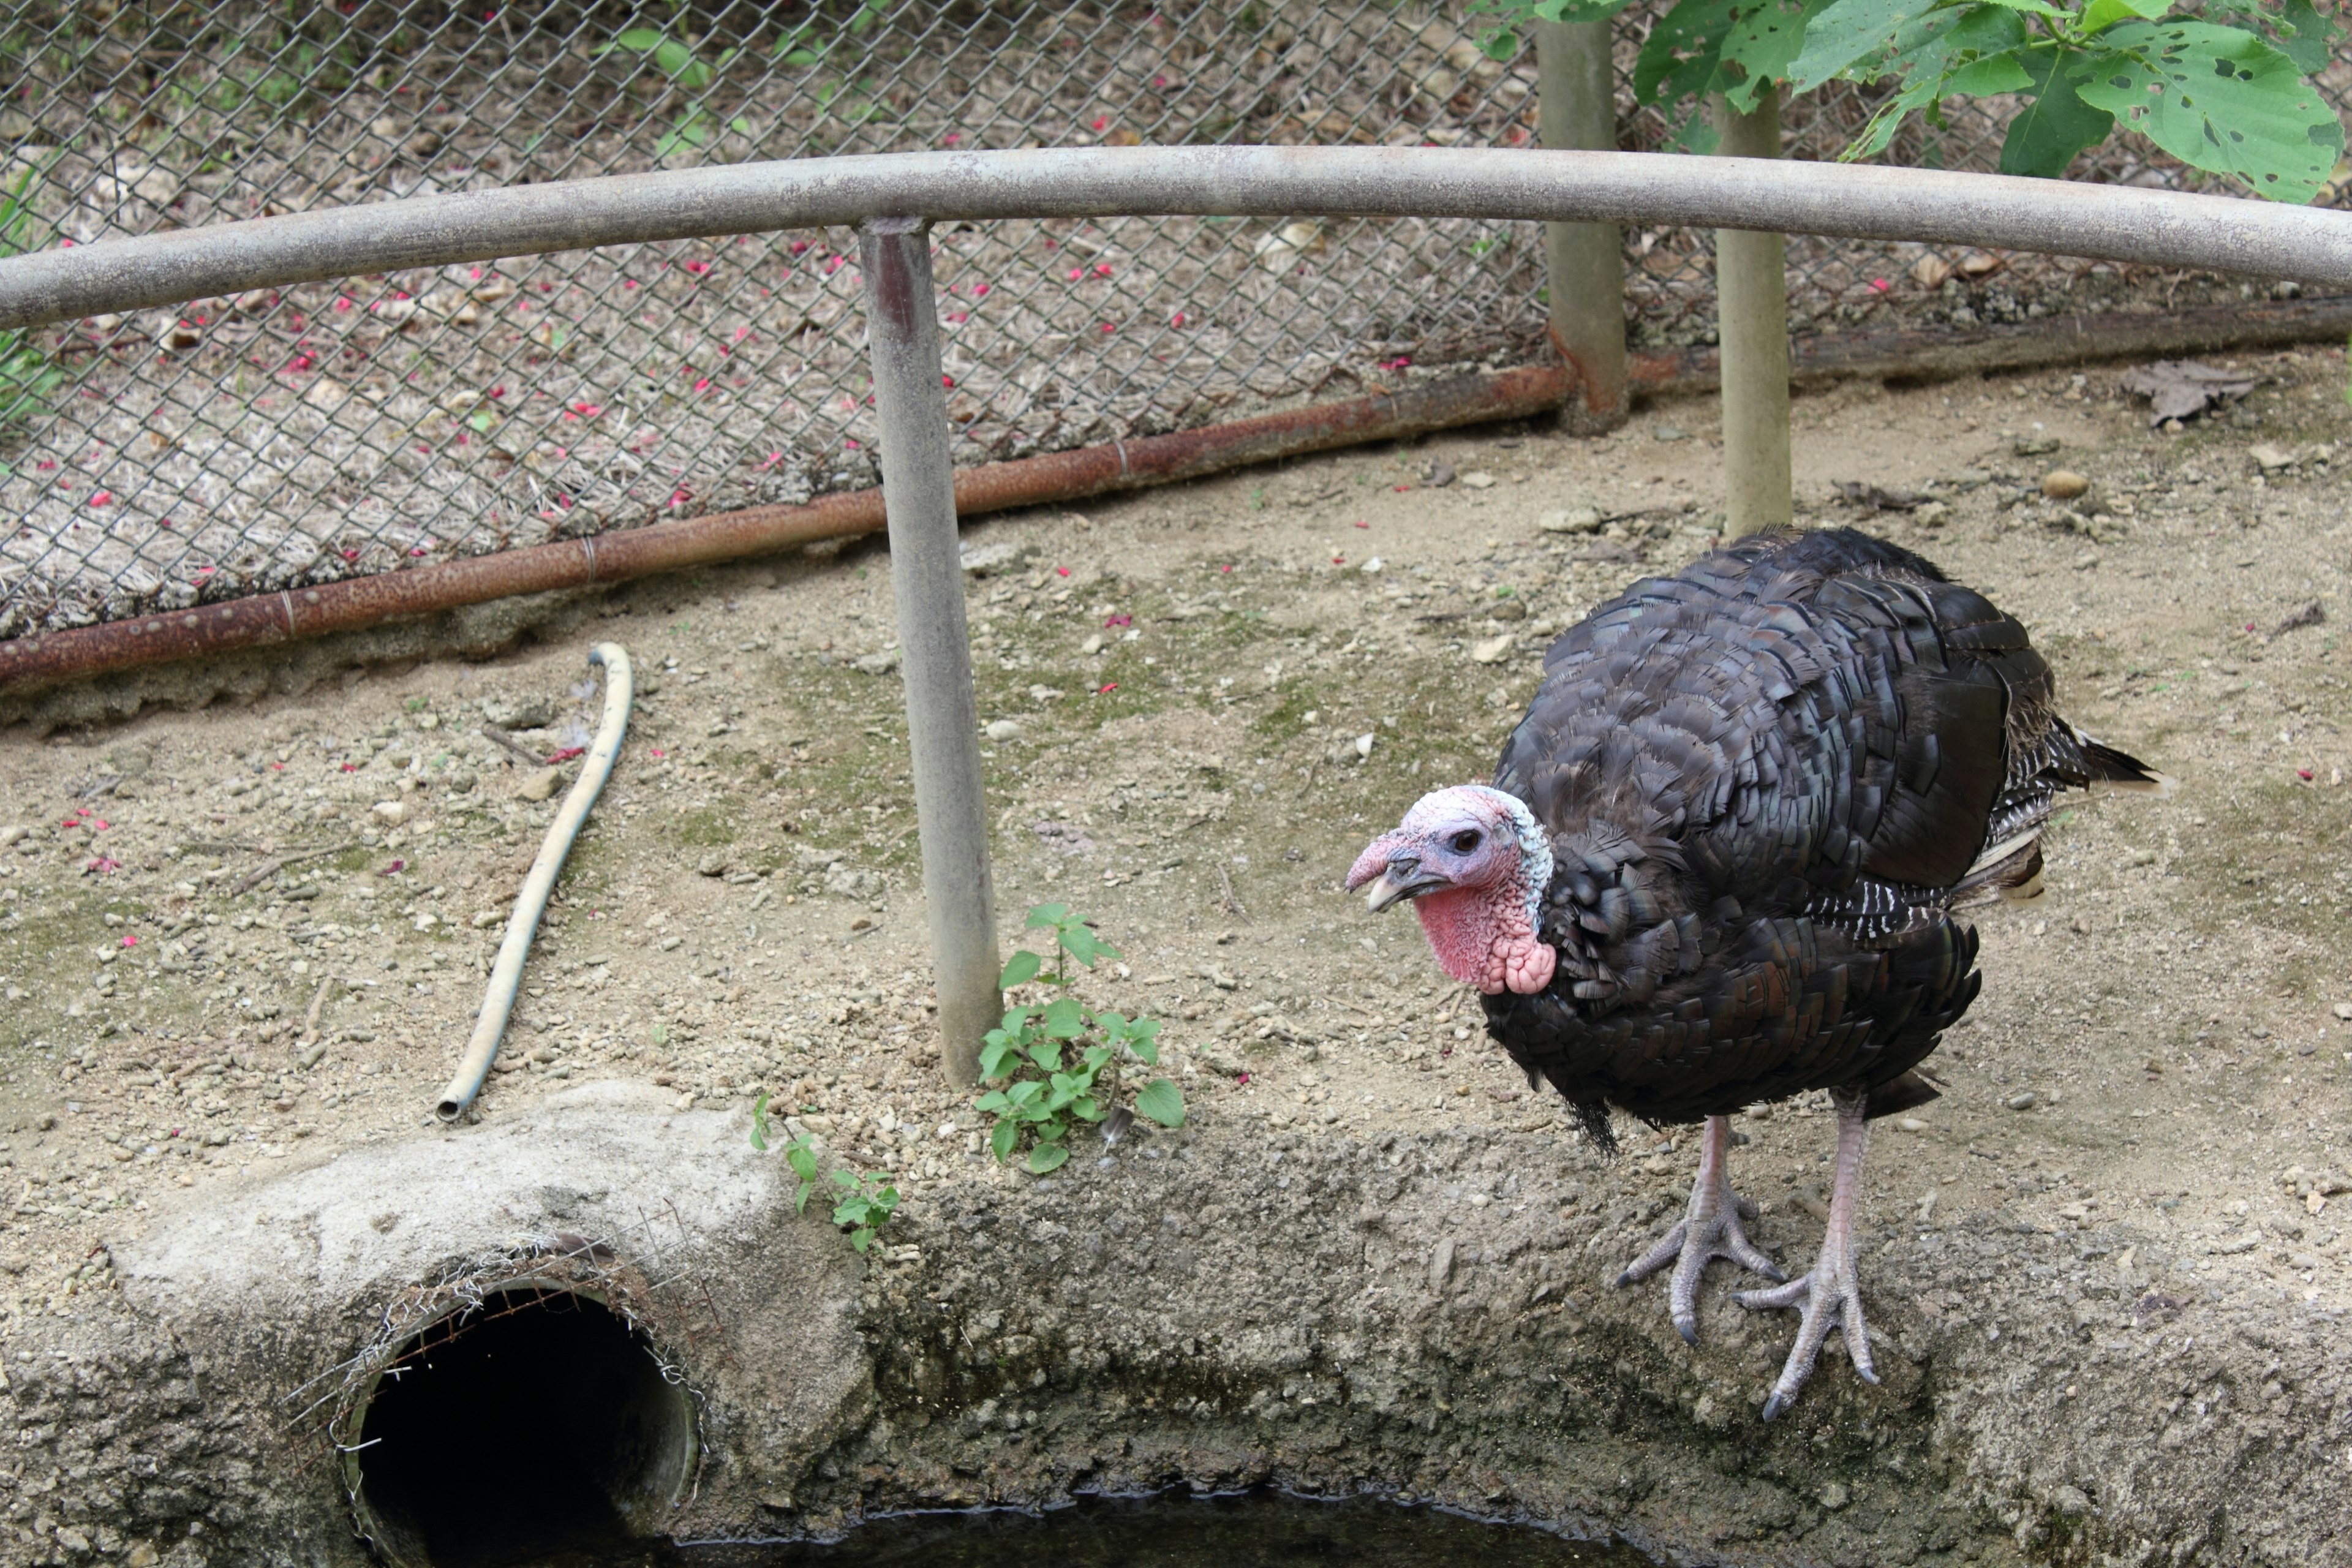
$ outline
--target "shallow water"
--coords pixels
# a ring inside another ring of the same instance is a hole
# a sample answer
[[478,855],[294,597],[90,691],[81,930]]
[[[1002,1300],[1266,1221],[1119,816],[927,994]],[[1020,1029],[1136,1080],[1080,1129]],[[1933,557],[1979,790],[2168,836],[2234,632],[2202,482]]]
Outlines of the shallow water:
[[1496,1522],[1375,1498],[1319,1501],[1264,1490],[1200,1499],[1174,1491],[1140,1499],[1091,1499],[1043,1515],[1007,1511],[930,1513],[884,1518],[858,1528],[836,1542],[696,1546],[542,1561],[533,1568],[1435,1568],[1475,1562],[1481,1568],[1654,1568],[1654,1560],[1621,1542],[1575,1542],[1533,1526]]

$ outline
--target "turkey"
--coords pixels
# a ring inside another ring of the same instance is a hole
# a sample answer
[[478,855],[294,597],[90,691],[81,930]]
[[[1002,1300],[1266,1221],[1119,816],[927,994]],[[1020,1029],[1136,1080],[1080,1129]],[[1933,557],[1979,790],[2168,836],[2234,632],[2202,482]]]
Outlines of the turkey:
[[[1776,1283],[1735,1298],[1748,1309],[1801,1308],[1797,1339],[1762,1411],[1770,1421],[1797,1395],[1833,1328],[1864,1381],[1875,1382],[1856,1277],[1854,1215],[1869,1120],[1936,1097],[1918,1068],[1978,994],[1977,936],[1954,912],[1993,898],[2030,899],[2041,890],[2040,832],[2063,794],[2097,784],[2154,791],[2165,779],[2057,717],[2051,672],[2019,623],[1913,552],[1843,530],[1752,536],[1702,558],[1674,577],[1642,581],[1556,640],[1530,709],[1506,743],[1494,784],[1433,791],[1363,852],[1346,881],[1377,910],[1411,900],[1442,968],[1483,993],[1489,1031],[1530,1078],[1556,1087],[1597,1146],[1612,1151],[1612,1107],[1654,1126],[1702,1122],[1696,1174],[1684,1220],[1618,1278],[1621,1286],[1672,1267],[1668,1310],[1684,1340],[1696,1343],[1697,1285],[1709,1260],[1723,1257]],[[1748,1239],[1727,1174],[1730,1112],[1816,1089],[1828,1090],[1838,1118],[1832,1195],[1821,1249],[1810,1271],[1792,1282]]]

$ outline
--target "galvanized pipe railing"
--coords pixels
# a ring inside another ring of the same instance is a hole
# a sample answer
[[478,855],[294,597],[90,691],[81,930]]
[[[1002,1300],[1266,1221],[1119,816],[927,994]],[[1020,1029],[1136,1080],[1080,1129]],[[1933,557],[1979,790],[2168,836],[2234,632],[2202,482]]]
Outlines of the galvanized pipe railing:
[[600,246],[837,225],[900,214],[967,220],[1135,215],[1451,216],[1570,222],[1633,222],[1973,245],[2352,286],[2352,216],[2228,197],[1990,175],[1869,166],[1612,153],[1413,148],[1196,147],[877,154],[728,165],[455,194],[269,217],[37,253],[0,261],[0,328],[20,327],[329,278]]
[[1624,221],[1980,245],[2352,286],[2352,215],[2215,196],[1914,170],[1609,153],[1223,147],[898,154],[736,165],[430,197],[161,234],[0,260],[0,327],[18,327],[321,279],[573,247],[843,224],[860,224],[876,390],[946,1068],[951,1081],[969,1082],[977,1045],[996,1007],[993,929],[971,673],[954,538],[955,512],[924,220],[1171,214],[1474,216],[1591,223]]

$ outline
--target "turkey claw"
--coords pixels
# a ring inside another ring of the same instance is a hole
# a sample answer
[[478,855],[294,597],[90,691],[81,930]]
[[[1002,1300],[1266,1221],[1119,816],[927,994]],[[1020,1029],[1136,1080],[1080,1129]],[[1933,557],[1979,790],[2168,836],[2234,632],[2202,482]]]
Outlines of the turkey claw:
[[1783,1271],[1748,1240],[1739,1221],[1743,1213],[1753,1215],[1755,1209],[1730,1191],[1722,1159],[1728,1143],[1727,1122],[1719,1131],[1712,1118],[1703,1143],[1700,1165],[1686,1215],[1647,1252],[1620,1273],[1615,1282],[1621,1288],[1674,1266],[1669,1292],[1670,1314],[1675,1329],[1687,1344],[1697,1344],[1696,1295],[1706,1268],[1715,1258],[1727,1259],[1775,1281],[1786,1279]]
[[1813,1268],[1798,1279],[1772,1289],[1738,1292],[1734,1299],[1744,1308],[1758,1310],[1796,1308],[1802,1312],[1797,1339],[1763,1409],[1762,1419],[1769,1423],[1790,1405],[1809,1378],[1832,1328],[1840,1329],[1855,1373],[1867,1384],[1879,1384],[1871,1354],[1850,1244],[1837,1247],[1832,1237]]

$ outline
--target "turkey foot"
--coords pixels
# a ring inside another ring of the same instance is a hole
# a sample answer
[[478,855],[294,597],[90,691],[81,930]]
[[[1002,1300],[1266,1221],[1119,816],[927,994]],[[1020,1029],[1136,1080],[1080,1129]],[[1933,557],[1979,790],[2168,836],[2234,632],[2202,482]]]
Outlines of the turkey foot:
[[1867,1138],[1866,1092],[1832,1091],[1839,1123],[1834,1183],[1824,1237],[1817,1261],[1804,1276],[1773,1289],[1741,1292],[1734,1299],[1751,1310],[1798,1307],[1802,1311],[1796,1342],[1764,1407],[1761,1418],[1769,1423],[1790,1405],[1812,1372],[1831,1328],[1840,1328],[1853,1368],[1865,1383],[1877,1384],[1866,1335],[1854,1256],[1853,1214]]
[[1685,1342],[1696,1345],[1696,1293],[1706,1264],[1717,1258],[1727,1258],[1778,1282],[1787,1276],[1747,1238],[1740,1223],[1742,1208],[1752,1215],[1755,1211],[1731,1191],[1726,1161],[1731,1136],[1727,1116],[1707,1117],[1702,1132],[1699,1159],[1687,1214],[1647,1253],[1626,1268],[1615,1281],[1620,1287],[1645,1279],[1674,1263],[1668,1300],[1673,1322]]

